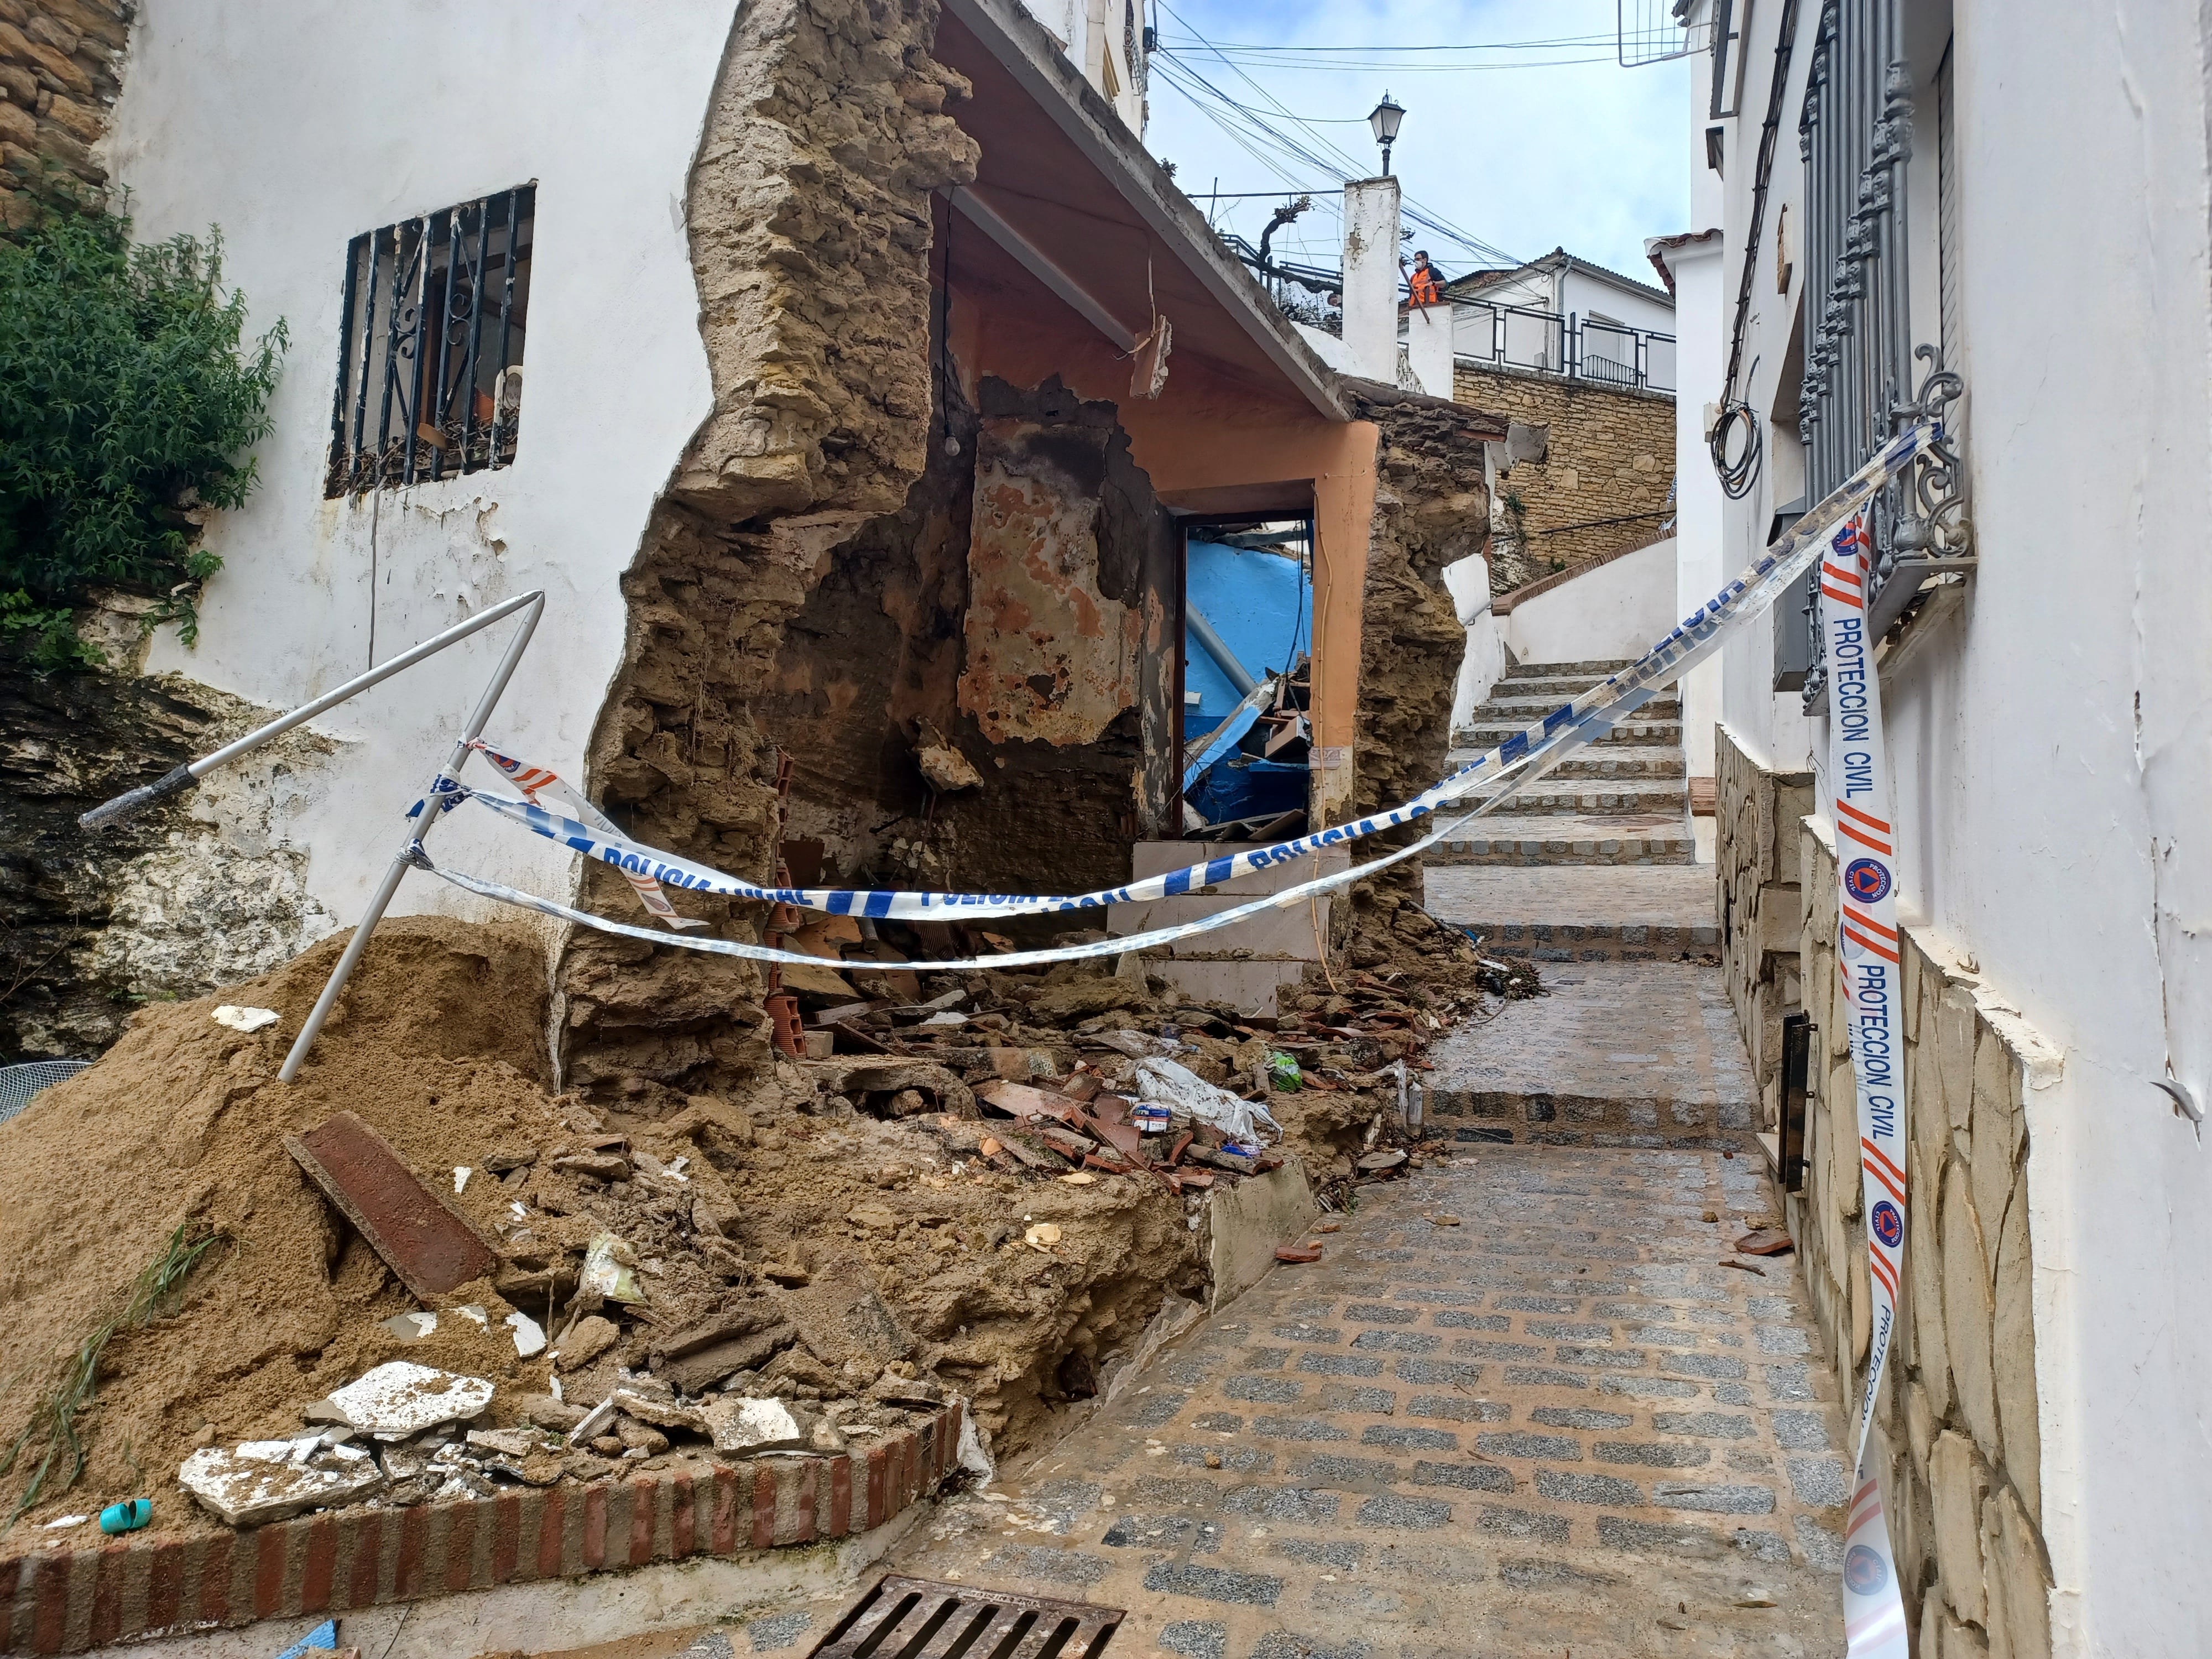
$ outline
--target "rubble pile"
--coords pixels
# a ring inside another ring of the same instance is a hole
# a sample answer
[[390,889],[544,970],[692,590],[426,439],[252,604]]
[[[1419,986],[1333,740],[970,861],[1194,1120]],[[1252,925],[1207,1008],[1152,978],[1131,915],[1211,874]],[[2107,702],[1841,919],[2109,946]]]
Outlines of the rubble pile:
[[852,967],[809,995],[800,1054],[773,1060],[746,1092],[687,1095],[632,1077],[597,1103],[553,1091],[542,1057],[547,1010],[541,946],[527,928],[413,918],[381,929],[296,1085],[275,1072],[343,941],[332,939],[270,976],[198,1001],[144,1008],[113,1051],[11,1122],[0,1171],[0,1289],[11,1310],[10,1376],[0,1387],[0,1448],[38,1425],[44,1392],[162,1239],[187,1226],[219,1236],[170,1302],[112,1335],[76,1426],[88,1460],[73,1486],[66,1460],[26,1517],[151,1492],[156,1533],[253,1523],[336,1503],[402,1504],[652,1470],[672,1459],[856,1449],[933,1415],[955,1393],[1000,1455],[1037,1443],[1069,1405],[1105,1391],[1152,1323],[1202,1291],[1206,1194],[1300,1158],[1329,1203],[1409,1160],[1389,1152],[1424,1043],[1482,1001],[1476,974],[1402,951],[1418,968],[1349,972],[1260,1018],[1178,995],[1134,957],[956,977],[912,967]]

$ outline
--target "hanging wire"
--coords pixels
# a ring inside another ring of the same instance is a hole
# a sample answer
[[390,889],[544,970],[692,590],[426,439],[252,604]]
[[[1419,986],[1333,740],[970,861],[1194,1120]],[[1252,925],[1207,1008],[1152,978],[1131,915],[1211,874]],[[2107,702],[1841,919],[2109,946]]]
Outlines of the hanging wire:
[[[1160,9],[1186,29],[1234,76],[1253,89],[1272,111],[1257,109],[1226,92],[1176,52],[1164,47],[1155,54],[1154,65],[1166,79],[1257,160],[1252,140],[1343,184],[1370,174],[1366,165],[1315,128],[1316,124],[1296,114],[1172,8],[1164,3]],[[1408,197],[1401,206],[1406,219],[1436,239],[1444,240],[1496,264],[1510,267],[1524,263]],[[1303,138],[1284,130],[1284,122],[1304,129],[1310,136]],[[1288,181],[1293,176],[1270,161],[1270,170]]]

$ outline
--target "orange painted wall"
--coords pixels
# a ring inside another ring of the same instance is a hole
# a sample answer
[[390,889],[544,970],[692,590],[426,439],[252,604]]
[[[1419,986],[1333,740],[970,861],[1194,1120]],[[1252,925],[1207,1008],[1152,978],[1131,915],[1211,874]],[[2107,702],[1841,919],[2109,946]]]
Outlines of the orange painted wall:
[[1018,386],[1033,386],[1055,374],[1079,396],[1115,403],[1134,458],[1163,497],[1189,490],[1310,481],[1316,516],[1314,694],[1316,805],[1324,821],[1340,821],[1352,789],[1351,749],[1359,691],[1362,597],[1376,493],[1378,430],[1371,422],[1331,421],[1283,388],[1256,386],[1219,371],[1193,354],[1170,355],[1167,383],[1157,401],[1130,395],[1131,364],[1086,322],[1054,298],[998,287],[975,293],[955,283],[947,324],[952,356],[971,400],[982,375],[991,374]]

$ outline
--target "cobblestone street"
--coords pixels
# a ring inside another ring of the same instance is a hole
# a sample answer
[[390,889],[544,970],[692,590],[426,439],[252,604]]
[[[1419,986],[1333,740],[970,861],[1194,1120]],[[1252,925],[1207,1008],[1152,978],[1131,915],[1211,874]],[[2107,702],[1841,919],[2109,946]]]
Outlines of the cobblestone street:
[[1370,1197],[1311,1267],[1285,1267],[1166,1357],[1138,1387],[1031,1468],[1013,1471],[985,1498],[956,1498],[899,1554],[898,1571],[1131,1609],[1116,1647],[1195,1659],[1425,1659],[1459,1655],[1825,1655],[1840,1651],[1835,1566],[1845,1475],[1837,1411],[1785,1258],[1747,1273],[1720,1266],[1731,1222],[1765,1206],[1764,1175],[1747,1158],[1700,1152],[1487,1146]]
[[[1838,1571],[1848,1476],[1832,1370],[1820,1357],[1792,1255],[1753,1261],[1729,1248],[1747,1219],[1778,1210],[1751,1128],[1753,1084],[1717,968],[1686,961],[1575,960],[1546,964],[1547,994],[1460,1029],[1437,1048],[1428,1088],[1432,1153],[1408,1181],[1367,1187],[1312,1266],[1285,1266],[1173,1348],[1091,1422],[983,1495],[953,1498],[893,1556],[894,1571],[1129,1609],[1115,1649],[1182,1659],[1453,1659],[1453,1656],[1840,1655]],[[1519,901],[1530,918],[1619,927],[1621,916],[1712,915],[1709,872],[1557,867],[1535,872],[1436,871],[1431,904],[1449,921],[1487,898],[1490,876],[1540,889]],[[1605,884],[1558,916],[1563,881]],[[778,1651],[784,1629],[754,1628],[756,1650]]]

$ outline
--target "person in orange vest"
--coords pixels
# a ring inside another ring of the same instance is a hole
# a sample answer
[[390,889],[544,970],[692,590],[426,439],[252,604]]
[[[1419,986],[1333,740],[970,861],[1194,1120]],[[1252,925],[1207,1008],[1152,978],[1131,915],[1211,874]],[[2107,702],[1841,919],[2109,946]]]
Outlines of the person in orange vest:
[[1410,304],[1415,307],[1440,304],[1443,298],[1440,275],[1431,264],[1428,253],[1424,250],[1417,250],[1408,278]]

